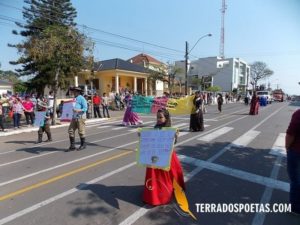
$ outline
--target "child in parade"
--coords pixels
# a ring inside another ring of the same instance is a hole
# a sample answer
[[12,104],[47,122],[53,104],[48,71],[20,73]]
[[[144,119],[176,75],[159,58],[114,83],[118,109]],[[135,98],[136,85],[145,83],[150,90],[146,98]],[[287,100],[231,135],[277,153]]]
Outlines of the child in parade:
[[[169,172],[164,170],[155,168],[147,167],[144,188],[143,196],[142,198],[144,202],[150,205],[161,205],[168,204],[172,200],[173,192],[173,179],[175,179],[182,189],[185,189],[183,174],[181,165],[174,150],[171,157],[170,168]],[[156,124],[154,128],[160,129],[164,127],[171,127],[171,119],[168,110],[164,109],[160,109],[157,113],[157,120]],[[175,144],[176,142],[178,133],[177,131],[175,138]]]
[[46,112],[44,120],[44,125],[39,127],[38,134],[38,139],[37,143],[41,143],[42,141],[43,133],[45,132],[47,134],[47,138],[48,138],[47,142],[51,142],[52,141],[52,137],[50,127],[50,112],[45,101],[39,100],[38,99],[38,103],[37,108],[38,112]]

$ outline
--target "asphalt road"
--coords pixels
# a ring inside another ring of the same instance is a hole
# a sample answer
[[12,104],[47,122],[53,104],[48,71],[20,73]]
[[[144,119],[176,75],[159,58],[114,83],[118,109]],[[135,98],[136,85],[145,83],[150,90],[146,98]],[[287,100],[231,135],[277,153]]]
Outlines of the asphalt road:
[[[284,136],[292,114],[299,107],[300,103],[289,103],[285,102],[272,104],[261,108],[258,116],[248,116],[249,108],[241,103],[224,104],[222,114],[217,113],[217,106],[209,106],[205,117],[205,132],[188,132],[189,115],[172,117],[173,126],[180,128],[180,137],[175,147],[183,167],[186,183],[186,193],[191,211],[197,217],[196,221],[179,210],[174,202],[167,206],[151,207],[144,204],[141,200],[145,172],[145,168],[136,165],[136,151],[138,139],[137,127],[121,127],[122,112],[113,113],[114,117],[106,121],[96,121],[87,125],[87,137],[88,147],[84,151],[64,152],[69,145],[67,127],[52,128],[53,142],[49,143],[35,144],[37,137],[37,131],[16,134],[0,138],[0,224],[27,225],[57,225],[132,224],[153,224],[168,225],[178,224],[259,225],[278,224],[300,225],[300,218],[287,212],[278,212],[258,213],[264,209],[251,211],[247,209],[235,212],[211,210],[215,206],[229,207],[234,206],[245,207],[256,204],[261,208],[269,204],[271,210],[276,210],[279,203],[283,208],[288,202],[289,181],[286,171],[286,158],[284,148]],[[143,115],[144,127],[153,127],[156,115]]]

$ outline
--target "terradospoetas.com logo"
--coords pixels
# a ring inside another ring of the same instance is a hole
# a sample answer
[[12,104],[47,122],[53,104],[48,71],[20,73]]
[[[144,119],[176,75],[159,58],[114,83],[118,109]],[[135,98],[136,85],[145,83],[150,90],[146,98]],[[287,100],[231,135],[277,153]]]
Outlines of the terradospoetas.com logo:
[[268,203],[264,204],[258,203],[195,203],[197,213],[282,213],[291,212],[291,205],[287,203],[276,203],[272,204]]

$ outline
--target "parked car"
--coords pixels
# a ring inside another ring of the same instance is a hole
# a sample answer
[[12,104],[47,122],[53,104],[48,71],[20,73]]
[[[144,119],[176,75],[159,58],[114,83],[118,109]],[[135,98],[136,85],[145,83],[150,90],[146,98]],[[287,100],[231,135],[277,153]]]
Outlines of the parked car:
[[259,98],[263,97],[267,99],[267,104],[271,104],[273,102],[273,98],[271,92],[269,91],[257,91],[256,93]]

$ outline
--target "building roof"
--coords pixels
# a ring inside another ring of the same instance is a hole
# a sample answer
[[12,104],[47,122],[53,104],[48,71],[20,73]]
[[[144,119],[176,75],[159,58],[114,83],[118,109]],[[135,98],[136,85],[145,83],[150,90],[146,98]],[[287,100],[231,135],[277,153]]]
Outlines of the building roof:
[[9,81],[1,80],[0,81],[0,85],[9,86],[13,86],[13,83]]
[[124,70],[128,71],[144,73],[148,73],[148,71],[147,69],[143,67],[129,62],[118,58],[116,58],[114,59],[107,60],[96,62],[94,64],[94,71],[101,71],[117,69],[120,70]]
[[131,62],[135,64],[143,64],[144,62],[156,64],[163,64],[163,63],[152,57],[146,54],[142,53],[140,54],[135,56],[127,60],[127,61]]

